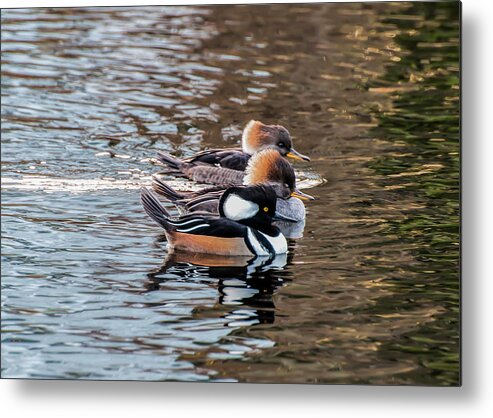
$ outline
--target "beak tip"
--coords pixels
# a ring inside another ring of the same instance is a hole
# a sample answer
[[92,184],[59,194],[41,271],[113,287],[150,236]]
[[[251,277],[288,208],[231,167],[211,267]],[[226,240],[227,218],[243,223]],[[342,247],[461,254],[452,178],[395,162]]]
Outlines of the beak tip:
[[291,148],[291,149],[286,155],[286,156],[296,160],[299,160],[310,161],[310,158],[300,153],[293,148]]
[[312,196],[302,192],[298,190],[296,190],[292,192],[290,196],[298,198],[302,200],[315,200],[315,197]]

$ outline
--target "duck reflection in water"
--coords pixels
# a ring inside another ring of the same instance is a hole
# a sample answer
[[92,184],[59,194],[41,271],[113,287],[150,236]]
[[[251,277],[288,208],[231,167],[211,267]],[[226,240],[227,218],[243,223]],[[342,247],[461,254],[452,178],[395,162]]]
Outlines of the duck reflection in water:
[[[248,325],[256,323],[273,323],[275,319],[275,308],[273,297],[277,289],[289,282],[289,272],[285,271],[286,266],[292,263],[293,251],[273,257],[261,256],[253,257],[223,256],[176,251],[168,253],[161,267],[147,274],[148,280],[145,284],[147,291],[154,291],[161,290],[168,280],[176,280],[176,276],[195,282],[204,278],[217,279],[218,301],[219,305],[235,307],[224,316],[235,322],[239,321],[237,311],[239,307],[247,308],[244,313],[244,319],[248,321]],[[164,234],[156,243],[167,241]]]

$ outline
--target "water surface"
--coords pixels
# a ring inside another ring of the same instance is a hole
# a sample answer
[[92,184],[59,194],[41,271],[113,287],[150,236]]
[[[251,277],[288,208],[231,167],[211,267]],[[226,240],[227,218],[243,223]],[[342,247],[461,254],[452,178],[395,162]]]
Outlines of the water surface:
[[[111,8],[2,10],[2,377],[268,382],[458,385],[459,381],[459,178],[459,4],[452,2],[249,6],[127,7]],[[308,191],[318,199],[310,204],[303,238],[291,241],[289,255],[266,263],[244,259],[232,266],[211,257],[168,255],[162,233],[145,215],[139,203],[139,187],[150,184],[150,175],[161,170],[152,160],[157,149],[185,156],[204,148],[238,144],[242,127],[252,118],[289,127],[299,151],[312,157],[311,164],[296,166],[310,176],[327,180]]]

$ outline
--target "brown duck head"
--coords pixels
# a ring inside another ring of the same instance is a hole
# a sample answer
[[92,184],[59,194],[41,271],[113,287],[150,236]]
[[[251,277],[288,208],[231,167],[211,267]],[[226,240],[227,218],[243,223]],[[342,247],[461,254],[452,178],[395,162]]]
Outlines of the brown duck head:
[[275,190],[277,197],[284,199],[295,197],[305,200],[313,200],[313,197],[298,190],[296,186],[296,178],[294,170],[290,163],[286,159],[282,157],[278,150],[271,148],[260,151],[253,155],[248,164],[243,182],[244,185],[265,184],[271,185]]
[[293,146],[293,142],[288,130],[284,127],[280,125],[266,125],[259,121],[251,120],[246,126],[243,132],[242,139],[242,148],[245,153],[252,155],[259,151],[270,148],[277,150],[282,156],[298,160],[310,161],[310,158],[296,151]]

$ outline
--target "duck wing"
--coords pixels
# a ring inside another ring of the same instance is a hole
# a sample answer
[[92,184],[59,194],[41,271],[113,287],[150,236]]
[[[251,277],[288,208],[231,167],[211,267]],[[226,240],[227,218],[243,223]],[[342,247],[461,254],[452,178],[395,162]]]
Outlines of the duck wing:
[[184,205],[188,213],[200,211],[215,214],[219,214],[219,202],[225,190],[218,192],[212,192],[192,199],[188,199],[184,201]]
[[247,227],[239,223],[224,217],[214,216],[213,214],[204,212],[198,212],[173,219],[152,192],[146,188],[141,189],[141,200],[146,213],[157,223],[167,231],[186,233],[196,235],[205,235],[226,238],[237,238],[246,237]]
[[184,171],[184,172],[188,178],[199,183],[219,185],[242,185],[245,174],[243,171],[203,164],[200,164],[188,166]]
[[239,148],[232,148],[228,149],[212,149],[203,151],[198,153],[193,156],[183,160],[184,162],[193,163],[199,163],[219,166],[223,168],[227,168],[235,170],[243,171],[246,169],[250,155],[245,153]]

